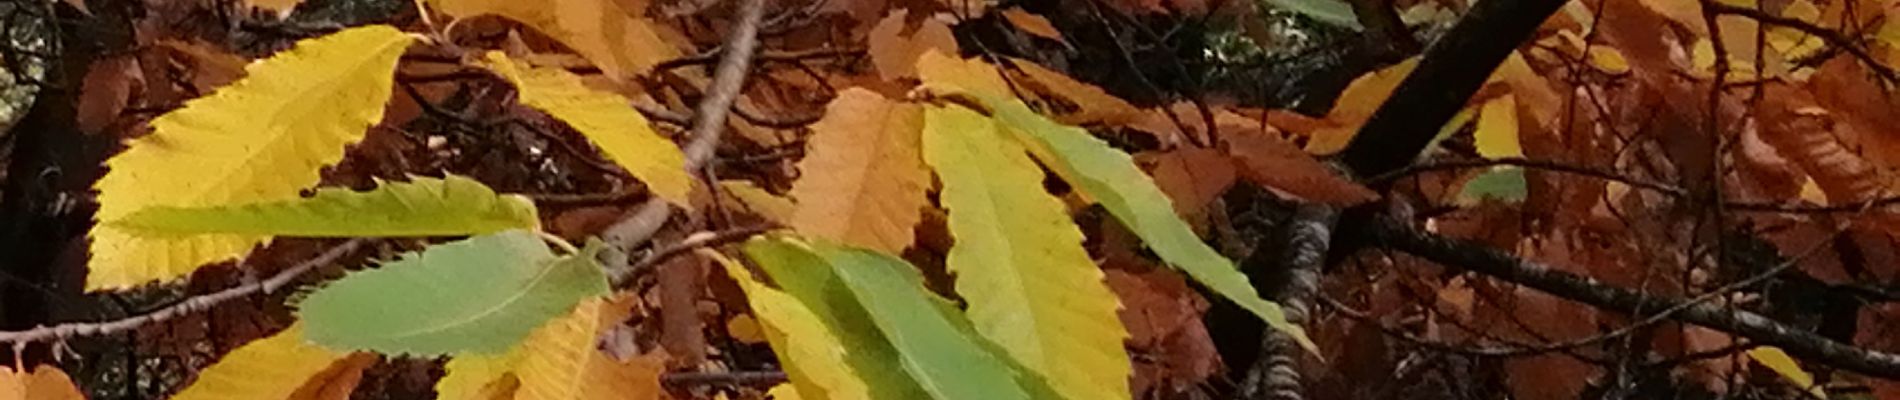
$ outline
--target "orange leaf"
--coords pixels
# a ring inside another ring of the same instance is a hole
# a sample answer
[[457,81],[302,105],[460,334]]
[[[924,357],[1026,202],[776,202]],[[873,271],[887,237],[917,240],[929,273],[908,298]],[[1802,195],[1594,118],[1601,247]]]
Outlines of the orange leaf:
[[933,49],[955,55],[958,51],[956,39],[947,25],[932,18],[926,18],[908,35],[902,34],[906,27],[907,10],[898,10],[892,12],[871,29],[867,39],[867,51],[874,66],[878,69],[879,77],[888,82],[916,76],[918,57],[928,50]]
[[1074,104],[1078,110],[1055,118],[1059,122],[1074,125],[1093,123],[1101,123],[1111,125],[1119,125],[1131,123],[1140,117],[1140,111],[1129,103],[1104,91],[1098,87],[1072,79],[1064,74],[1044,68],[1034,62],[1009,57],[1012,64],[1029,78],[1027,83],[1037,87],[1038,91],[1057,97]]
[[790,225],[802,234],[885,251],[894,254],[909,246],[913,239],[913,229],[921,218],[921,209],[929,204],[925,192],[930,184],[930,174],[924,167],[920,153],[921,111],[916,105],[891,101],[876,93],[862,88],[851,88],[841,93],[828,107],[824,118],[813,124],[807,157],[799,165],[802,175],[789,192],[797,204]]
[[1242,176],[1256,183],[1274,188],[1305,199],[1342,207],[1350,206],[1373,200],[1378,196],[1369,189],[1339,177],[1318,161],[1300,149],[1278,137],[1265,132],[1255,131],[1237,134],[1224,133],[1223,138]]
[[376,363],[378,357],[369,353],[357,353],[335,362],[328,368],[311,377],[303,386],[289,396],[287,400],[348,400],[360,381],[364,370]]
[[1343,92],[1325,119],[1332,125],[1307,134],[1312,137],[1306,147],[1307,151],[1316,154],[1331,154],[1343,150],[1363,123],[1369,118],[1418,63],[1419,57],[1415,56],[1397,64],[1363,75],[1351,82]]
[[1011,24],[1021,31],[1037,36],[1066,43],[1062,35],[1050,21],[1042,16],[1027,12],[1019,7],[1011,7],[1000,14]]
[[1197,147],[1184,147],[1172,151],[1146,154],[1139,158],[1150,162],[1154,165],[1150,173],[1158,187],[1171,198],[1178,214],[1185,216],[1200,216],[1205,206],[1226,191],[1236,180],[1236,167],[1228,155],[1217,150]]
[[8,367],[0,367],[0,400],[85,400],[84,396],[64,372],[52,366],[38,366],[31,374],[15,372]]
[[560,0],[538,1],[500,0],[430,0],[437,10],[459,19],[491,14],[521,22],[561,42],[592,62],[611,78],[626,79],[645,73],[658,63],[679,57],[679,51],[663,38],[663,27],[652,24],[644,15],[643,10],[623,7],[617,0]]

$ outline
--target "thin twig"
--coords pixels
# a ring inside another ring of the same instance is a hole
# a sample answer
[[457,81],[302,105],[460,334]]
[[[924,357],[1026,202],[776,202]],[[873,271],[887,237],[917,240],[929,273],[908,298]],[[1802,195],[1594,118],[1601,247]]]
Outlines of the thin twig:
[[1652,190],[1676,197],[1686,196],[1686,190],[1670,184],[1644,180],[1590,167],[1567,164],[1553,161],[1511,157],[1507,158],[1460,161],[1445,161],[1411,165],[1367,180],[1372,183],[1382,183],[1430,171],[1491,167],[1496,166],[1515,166],[1525,168],[1567,173],[1596,178],[1625,184],[1634,187]]
[[[763,0],[741,0],[737,21],[724,45],[725,51],[705,97],[698,103],[691,132],[691,141],[685,148],[685,168],[688,173],[696,173],[711,160],[725,127],[730,110],[740,93],[749,71],[751,62],[758,45],[757,35],[764,12]],[[652,237],[665,223],[671,214],[670,206],[665,199],[653,197],[604,231],[602,236],[616,251],[606,260],[613,282],[620,283],[626,281],[635,270],[624,259],[629,251]]]
[[1802,20],[1775,15],[1759,10],[1712,1],[1703,3],[1708,11],[1718,14],[1735,15],[1750,18],[1766,24],[1787,27],[1821,38],[1858,59],[1889,83],[1900,84],[1900,73],[1882,63],[1856,41],[1839,31],[1818,26]]
[[727,371],[725,372],[673,372],[662,375],[661,382],[668,386],[695,386],[718,385],[731,385],[757,387],[768,387],[787,381],[787,375],[781,371]]
[[75,337],[109,335],[139,328],[147,324],[164,322],[185,315],[205,311],[224,302],[258,293],[271,293],[291,283],[294,279],[311,270],[331,263],[362,246],[365,240],[355,239],[332,248],[315,257],[283,270],[268,279],[253,282],[211,293],[192,297],[178,303],[146,313],[109,321],[64,323],[50,326],[42,326],[22,331],[0,331],[0,343],[13,343],[20,345],[34,342],[69,339]]

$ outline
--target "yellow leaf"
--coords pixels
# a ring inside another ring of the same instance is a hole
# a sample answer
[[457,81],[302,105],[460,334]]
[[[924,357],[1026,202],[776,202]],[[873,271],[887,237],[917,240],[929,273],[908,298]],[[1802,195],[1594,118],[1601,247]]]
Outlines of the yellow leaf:
[[795,386],[785,383],[781,383],[768,390],[767,397],[773,400],[802,400]]
[[1419,58],[1415,56],[1397,64],[1360,76],[1350,83],[1337,100],[1334,109],[1329,112],[1326,119],[1329,125],[1309,134],[1312,138],[1305,147],[1307,152],[1321,155],[1335,153],[1344,149],[1360,127],[1378,108],[1398,85],[1417,65]]
[[1828,398],[1824,388],[1815,384],[1813,377],[1801,368],[1797,362],[1779,348],[1770,346],[1761,346],[1750,349],[1747,353],[1749,357],[1786,379],[1795,386],[1807,391],[1816,398],[1824,399]]
[[[621,365],[597,348],[597,339],[607,329],[624,321],[631,311],[630,296],[615,299],[597,298],[583,301],[565,316],[549,321],[534,332],[516,348],[522,358],[512,371],[521,380],[516,400],[617,399],[658,399],[660,395],[658,384],[658,369],[653,370],[651,376],[599,379],[603,374],[616,375],[615,367]],[[642,390],[615,393],[594,386],[622,384],[624,379],[648,379],[653,383]]]
[[977,331],[1027,368],[1044,376],[1055,391],[1070,399],[1128,399],[1131,367],[1122,343],[1128,336],[1117,315],[1118,302],[1104,281],[1104,275],[1082,246],[1083,237],[1060,200],[1043,190],[1044,170],[1026,154],[1027,149],[1000,130],[997,121],[962,107],[927,108],[923,147],[926,161],[936,171],[943,185],[939,200],[949,212],[948,225],[955,242],[945,264],[956,276],[956,291],[969,302],[967,314]]
[[609,77],[624,80],[646,73],[659,63],[679,57],[679,50],[663,38],[662,27],[651,23],[640,10],[623,8],[617,0],[560,0],[538,1],[503,0],[431,0],[436,9],[458,19],[490,14],[514,20],[533,28],[560,42],[591,61]]
[[563,121],[585,136],[613,161],[646,184],[653,193],[683,207],[688,204],[693,180],[685,170],[683,153],[673,142],[656,133],[648,120],[631,106],[632,102],[619,95],[587,88],[579,77],[559,68],[533,67],[513,60],[498,50],[487,53],[485,67],[509,80],[518,89],[520,102]]
[[1031,13],[1019,7],[1012,7],[1000,13],[1004,19],[1021,31],[1037,36],[1061,42],[1066,42],[1062,35],[1050,21],[1042,16]]
[[1524,156],[1520,142],[1516,103],[1513,95],[1505,95],[1486,102],[1482,106],[1474,135],[1475,143],[1478,152],[1481,156],[1492,159]]
[[1124,100],[1109,94],[1096,86],[1077,81],[1064,74],[1049,70],[1033,62],[1014,58],[1010,58],[1011,63],[1029,78],[1030,83],[1041,86],[1041,91],[1060,98],[1076,105],[1077,111],[1057,118],[1058,122],[1075,125],[1098,123],[1113,125],[1130,124],[1142,116],[1140,110]]
[[[395,64],[413,37],[388,26],[374,25],[349,29],[299,43],[295,48],[249,66],[246,78],[151,121],[154,133],[130,142],[127,150],[105,162],[109,170],[98,182],[98,221],[109,222],[150,206],[197,207],[233,205],[292,199],[319,181],[319,170],[342,159],[345,146],[361,140],[368,126],[380,120],[389,97]],[[100,224],[93,229],[87,289],[116,289],[184,275],[202,265],[232,258],[267,240],[267,236],[205,235],[168,238],[145,238]]]
[[1825,205],[1829,204],[1827,195],[1819,186],[1813,177],[1806,177],[1800,189],[1799,197],[1803,200],[1820,205]]
[[927,18],[909,35],[902,34],[905,28],[908,14],[907,10],[899,9],[891,12],[874,26],[867,36],[867,52],[881,79],[894,82],[902,78],[915,77],[917,73],[917,62],[920,55],[931,49],[955,55],[959,51],[956,39],[948,26],[932,18]]
[[1612,74],[1622,74],[1630,71],[1630,66],[1628,62],[1619,51],[1611,47],[1605,46],[1589,46],[1589,60],[1591,65],[1604,72]]
[[59,369],[49,365],[34,367],[31,374],[16,372],[7,367],[0,366],[0,400],[85,400],[84,396],[66,374]]
[[770,222],[790,226],[796,206],[788,199],[768,192],[749,181],[739,180],[725,180],[719,182],[720,188],[726,191],[729,196],[723,197],[731,199],[737,202],[731,207],[747,210],[757,214]]
[[996,67],[977,59],[962,59],[933,50],[924,52],[917,62],[917,71],[925,86],[936,86],[953,91],[962,91],[984,96],[1011,98],[1015,97],[1008,84],[1000,74]]
[[755,344],[767,342],[762,329],[757,320],[749,315],[738,315],[727,320],[726,327],[726,332],[735,340],[741,343],[750,344]]
[[446,374],[436,384],[437,400],[474,400],[511,399],[519,385],[518,379],[510,372],[520,358],[520,351],[502,355],[463,354],[454,356],[445,366]]
[[796,205],[790,225],[803,235],[828,239],[897,254],[912,243],[914,226],[921,220],[921,209],[929,205],[925,194],[931,179],[919,155],[919,136],[923,118],[916,105],[892,101],[874,92],[859,88],[851,88],[844,91],[828,105],[824,118],[813,124],[806,157],[799,163],[800,177],[793,185],[790,193]]
[[807,394],[816,399],[847,400],[870,400],[869,387],[846,361],[847,344],[831,331],[816,314],[790,295],[767,286],[753,278],[750,272],[733,260],[711,249],[701,249],[699,253],[722,265],[727,273],[744,291],[753,314],[763,323],[766,338],[779,356],[790,381],[790,387],[797,387],[796,392]]
[[334,363],[305,382],[303,386],[289,396],[286,400],[348,400],[359,383],[364,370],[373,365],[379,359],[376,355],[369,353],[356,353]]
[[251,342],[226,355],[216,363],[202,371],[191,385],[172,398],[174,400],[199,400],[222,399],[240,400],[259,399],[285,399],[346,355],[321,348],[304,340],[301,323],[297,323],[272,336]]

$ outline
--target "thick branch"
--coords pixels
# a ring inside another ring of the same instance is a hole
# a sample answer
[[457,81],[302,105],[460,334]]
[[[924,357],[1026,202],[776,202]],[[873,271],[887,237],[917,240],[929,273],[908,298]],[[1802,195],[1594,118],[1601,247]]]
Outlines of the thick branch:
[[[685,168],[690,173],[697,173],[712,159],[732,106],[742,89],[758,46],[759,23],[763,16],[763,0],[741,0],[738,18],[723,47],[725,51],[705,97],[697,105],[689,143],[684,149],[686,157]],[[623,256],[639,244],[647,240],[662,227],[671,214],[670,205],[663,199],[654,196],[603,232],[602,236],[621,256],[607,264],[614,282],[623,282],[632,274]]]
[[1342,161],[1358,176],[1379,176],[1407,166],[1427,146],[1437,130],[1457,112],[1510,53],[1531,36],[1539,25],[1563,4],[1565,0],[1479,0],[1447,33],[1428,48],[1417,66],[1362,127],[1342,154]]
[[[1336,213],[1329,206],[1303,203],[1285,223],[1279,243],[1284,246],[1280,251],[1256,250],[1246,265],[1275,265],[1273,283],[1264,290],[1283,306],[1289,322],[1302,326],[1309,318],[1330,243]],[[1295,400],[1303,399],[1301,377],[1296,367],[1296,361],[1304,351],[1292,337],[1273,329],[1264,336],[1261,352],[1242,383],[1240,398],[1251,399]]]
[[1602,308],[1629,313],[1638,313],[1644,310],[1679,310],[1670,318],[1719,330],[1750,339],[1754,343],[1778,347],[1793,355],[1867,375],[1895,379],[1900,378],[1900,355],[1869,350],[1834,341],[1813,333],[1795,328],[1756,313],[1612,286],[1589,278],[1561,271],[1540,263],[1523,260],[1485,245],[1447,238],[1424,232],[1387,218],[1377,218],[1368,231],[1371,242],[1409,253],[1448,267],[1462,268],[1549,293],[1556,296]]

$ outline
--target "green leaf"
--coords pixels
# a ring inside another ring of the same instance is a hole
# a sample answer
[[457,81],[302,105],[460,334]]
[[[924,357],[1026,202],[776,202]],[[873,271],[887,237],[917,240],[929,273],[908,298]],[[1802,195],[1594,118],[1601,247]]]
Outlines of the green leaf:
[[751,273],[737,262],[709,249],[701,249],[701,253],[716,261],[743,290],[754,315],[761,321],[767,339],[777,355],[789,380],[801,394],[815,398],[842,400],[871,400],[868,386],[845,358],[855,344],[843,341],[819,318],[799,300],[779,290],[769,287],[753,278]]
[[872,322],[851,291],[843,286],[826,261],[802,244],[788,240],[759,237],[749,241],[744,247],[745,254],[759,265],[779,286],[783,292],[797,299],[843,343],[851,343],[844,355],[845,362],[859,374],[874,399],[917,399],[928,398],[920,384],[906,373],[897,351]]
[[512,230],[429,247],[376,269],[355,272],[311,294],[299,304],[299,315],[307,324],[306,336],[315,343],[337,350],[367,350],[390,354],[437,356],[460,352],[499,354],[507,351],[548,319],[564,314],[582,299],[607,293],[607,280],[593,258],[604,246],[595,240],[579,253],[556,258],[533,232]]
[[1107,211],[1139,237],[1162,259],[1182,270],[1215,293],[1232,301],[1261,318],[1272,327],[1293,337],[1310,351],[1318,351],[1300,327],[1287,321],[1279,304],[1263,299],[1233,263],[1204,243],[1174,211],[1171,201],[1133,161],[1131,156],[1112,147],[1081,128],[1059,124],[1038,114],[1019,101],[978,95],[978,99],[992,109],[995,118],[1029,147],[1032,154],[1088,197],[1101,203]]
[[1263,0],[1268,4],[1304,15],[1319,21],[1355,30],[1363,30],[1350,4],[1342,0]]
[[1477,176],[1466,182],[1461,191],[1459,196],[1462,202],[1469,204],[1489,198],[1510,202],[1518,202],[1525,199],[1527,192],[1527,183],[1522,169],[1514,166],[1501,166],[1496,167]]
[[989,118],[962,107],[932,107],[925,110],[924,157],[942,180],[941,204],[948,209],[948,225],[955,242],[946,262],[956,277],[956,289],[969,304],[968,316],[976,331],[998,345],[1008,355],[1044,378],[1069,399],[1127,399],[1131,395],[1127,380],[1132,370],[1122,344],[1128,334],[1118,318],[1116,297],[1103,281],[1104,275],[1082,247],[1083,236],[1068,215],[1066,205],[1043,189],[1043,172],[1018,143],[1001,133]]
[[900,259],[874,252],[813,242],[812,249],[828,263],[837,278],[856,298],[872,321],[896,349],[904,367],[935,400],[1006,400],[1031,398],[1018,383],[1008,364],[985,349],[978,338],[963,334],[952,320],[939,312],[915,267]]
[[107,224],[137,233],[157,235],[182,235],[211,233],[320,237],[448,236],[487,233],[510,229],[534,229],[539,223],[532,201],[517,195],[499,195],[481,183],[465,177],[450,175],[445,179],[417,177],[411,182],[388,182],[371,191],[357,192],[342,188],[323,188],[310,198],[229,206],[197,207],[149,207]]

